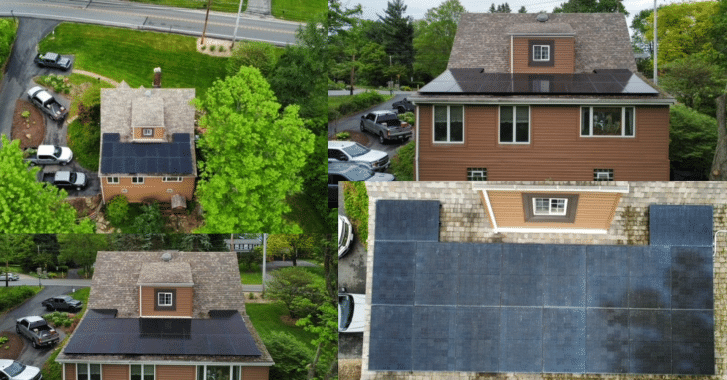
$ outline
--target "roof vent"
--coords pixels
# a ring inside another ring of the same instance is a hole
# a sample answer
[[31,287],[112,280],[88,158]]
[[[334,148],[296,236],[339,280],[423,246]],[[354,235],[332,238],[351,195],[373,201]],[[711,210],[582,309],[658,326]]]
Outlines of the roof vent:
[[536,20],[540,22],[546,22],[549,18],[547,14],[545,13],[540,13],[536,16]]
[[173,258],[169,252],[165,252],[161,257],[163,261],[168,262]]
[[148,91],[145,91],[144,95],[147,97],[151,97],[152,94],[150,90],[146,90]]

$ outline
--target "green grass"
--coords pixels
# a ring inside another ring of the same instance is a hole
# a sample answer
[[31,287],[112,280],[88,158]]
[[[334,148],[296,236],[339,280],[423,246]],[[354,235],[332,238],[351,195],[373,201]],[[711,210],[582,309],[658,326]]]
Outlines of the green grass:
[[0,313],[15,307],[21,304],[26,300],[36,295],[41,289],[40,287],[30,286],[20,286],[4,287],[5,281],[1,281],[2,286],[0,289]]
[[82,125],[79,120],[74,120],[68,127],[68,146],[74,153],[75,160],[84,168],[93,172],[98,172],[100,148],[100,126]]
[[257,271],[255,272],[241,272],[241,276],[242,284],[257,285],[263,284],[262,283],[262,273],[261,271]]
[[56,28],[55,32],[39,43],[39,51],[53,51],[58,53],[75,55],[74,67],[108,77],[117,81],[125,81],[132,87],[151,87],[153,78],[153,69],[161,66],[163,75],[162,84],[164,88],[195,88],[198,96],[203,95],[216,79],[224,78],[227,58],[207,56],[196,51],[196,38],[178,35],[81,24],[63,23]]
[[317,210],[311,202],[311,198],[303,192],[287,197],[286,201],[291,208],[290,212],[284,216],[288,220],[296,223],[302,229],[304,234],[322,233],[326,232],[325,229],[324,222]]
[[288,314],[285,306],[276,303],[260,304],[246,303],[246,310],[256,330],[264,341],[272,331],[284,331],[290,333],[301,341],[307,344],[310,348],[314,348],[310,341],[316,338],[315,334],[308,332],[297,326],[288,326],[281,321],[281,316]]
[[310,17],[327,11],[327,5],[324,1],[318,0],[300,1],[302,0],[271,0],[271,12],[274,17],[284,19],[296,21],[307,21]]
[[[201,9],[206,9],[207,5],[207,1],[201,0],[130,0],[136,2],[182,8]],[[211,11],[230,12],[237,12],[239,5],[239,0],[212,0],[210,7]],[[242,11],[245,11],[247,7],[247,0],[243,0],[243,4]]]
[[77,86],[82,86],[87,84],[91,85],[79,96],[73,99],[69,112],[68,118],[78,115],[78,105],[81,101],[85,105],[97,103],[100,101],[100,92],[101,88],[113,88],[113,85],[105,81],[101,81],[89,76],[78,74],[70,74],[69,79],[70,83]]
[[70,293],[71,297],[84,303],[84,307],[85,309],[85,305],[88,303],[88,299],[90,292],[90,288],[86,287],[88,288],[84,288],[74,291],[76,292]]

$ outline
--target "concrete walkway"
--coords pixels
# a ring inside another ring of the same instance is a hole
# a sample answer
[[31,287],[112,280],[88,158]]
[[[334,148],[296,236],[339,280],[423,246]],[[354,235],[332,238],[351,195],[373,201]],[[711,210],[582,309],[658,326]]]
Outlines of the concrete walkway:
[[120,83],[113,80],[109,78],[90,72],[83,70],[75,69],[75,67],[72,71],[73,73],[80,74],[92,77],[109,83],[117,87]]

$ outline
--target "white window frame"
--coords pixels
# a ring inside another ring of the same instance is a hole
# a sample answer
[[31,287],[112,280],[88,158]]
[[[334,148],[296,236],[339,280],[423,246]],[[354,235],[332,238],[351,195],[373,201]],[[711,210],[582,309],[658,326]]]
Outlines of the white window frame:
[[[497,139],[499,144],[512,145],[527,145],[531,143],[531,107],[528,105],[504,105],[499,107],[498,112],[497,135]],[[517,116],[516,112],[518,107],[527,107],[528,111],[528,142],[516,142],[516,130]],[[512,107],[513,111],[512,135],[513,141],[500,141],[500,134],[502,110],[505,107]]]
[[[535,62],[545,62],[550,61],[550,45],[532,45],[533,49],[532,54],[532,60]],[[536,47],[540,47],[541,49],[541,57],[540,59],[536,59],[535,51]],[[543,47],[547,53],[547,57],[544,59],[542,58],[543,54]]]
[[153,128],[142,128],[142,135],[145,137],[153,137],[154,133]]
[[145,367],[151,367],[152,369],[152,375],[154,380],[156,380],[156,365],[152,364],[129,364],[129,379],[131,379],[131,366],[137,365],[141,367],[141,380],[144,380],[144,378],[145,370],[144,372]]
[[[173,294],[174,293],[168,292],[158,292],[157,295],[157,306],[170,307],[174,305]],[[161,303],[162,299],[159,297],[164,296],[166,302],[166,298],[167,294],[169,298],[169,303]]]
[[133,184],[144,184],[144,178],[146,177],[131,177],[132,183]]
[[165,182],[181,182],[183,181],[183,177],[176,176],[171,176],[167,177],[163,177],[162,181]]
[[[210,366],[229,366],[230,370],[229,373],[230,379],[235,380],[243,380],[242,373],[242,367],[238,365],[228,365],[221,363],[214,365],[209,365]],[[202,367],[202,371],[203,375],[202,378],[198,378],[195,380],[206,380],[207,374],[207,369],[208,365],[204,365],[197,365],[195,369],[195,376],[199,374],[199,368]],[[239,378],[233,377],[234,373],[234,368],[238,368]]]
[[[533,205],[533,215],[558,216],[564,216],[567,214],[568,204],[568,198],[556,198],[558,197],[549,198],[535,197],[532,199]],[[548,212],[538,212],[537,205],[537,201],[542,199],[546,199],[548,203]],[[563,201],[563,211],[561,212],[554,210],[553,205],[553,200],[559,201]]]
[[119,177],[106,177],[107,181],[107,184],[119,184]]
[[[608,105],[598,105],[596,106],[581,106],[580,113],[579,133],[581,137],[592,138],[636,138],[636,107],[632,106]],[[593,135],[593,108],[613,108],[616,107],[621,107],[621,135]],[[624,134],[626,130],[625,126],[626,114],[625,112],[626,108],[632,108],[633,122],[632,128],[633,134],[629,135]],[[586,135],[582,134],[583,114],[583,109],[588,108],[589,130],[589,134]]]
[[[432,107],[432,140],[434,144],[464,144],[465,140],[465,105],[450,105],[434,104]],[[447,141],[439,141],[435,140],[435,120],[435,107],[447,107]],[[451,128],[450,124],[451,120],[451,106],[462,107],[462,141],[451,141]]]
[[594,169],[594,180],[597,181],[614,181],[613,176],[613,170],[611,169]]
[[103,372],[101,366],[101,364],[97,363],[76,363],[76,379],[78,379],[79,375],[81,375],[79,370],[78,369],[82,367],[85,367],[85,376],[87,380],[91,380],[91,375],[90,366],[93,365],[98,365],[99,367],[99,375],[101,380],[103,380]]

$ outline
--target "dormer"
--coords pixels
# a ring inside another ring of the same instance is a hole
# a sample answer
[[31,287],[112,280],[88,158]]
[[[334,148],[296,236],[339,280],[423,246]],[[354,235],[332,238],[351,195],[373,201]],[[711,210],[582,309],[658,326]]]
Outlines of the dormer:
[[519,24],[512,24],[506,31],[510,40],[510,73],[545,74],[572,74],[575,70],[575,32],[569,23],[549,21],[549,16],[543,13],[536,16],[537,23]]
[[172,261],[172,255],[166,251],[162,256],[160,262],[145,263],[141,265],[141,270],[137,284],[139,293],[139,317],[168,317],[191,318],[193,313],[193,299],[194,293],[193,288],[194,284],[190,264],[182,261]]
[[166,141],[166,134],[164,122],[164,98],[157,96],[152,96],[151,90],[147,90],[142,97],[136,98],[132,100],[131,116],[132,138],[132,142],[162,142]]

